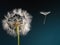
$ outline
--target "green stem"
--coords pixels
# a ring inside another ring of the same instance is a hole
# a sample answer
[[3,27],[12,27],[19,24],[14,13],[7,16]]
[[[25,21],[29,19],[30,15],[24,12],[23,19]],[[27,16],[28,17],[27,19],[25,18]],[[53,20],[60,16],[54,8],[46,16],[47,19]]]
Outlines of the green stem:
[[19,27],[17,26],[16,28],[17,32],[18,44],[19,45],[20,45],[20,36],[19,31]]

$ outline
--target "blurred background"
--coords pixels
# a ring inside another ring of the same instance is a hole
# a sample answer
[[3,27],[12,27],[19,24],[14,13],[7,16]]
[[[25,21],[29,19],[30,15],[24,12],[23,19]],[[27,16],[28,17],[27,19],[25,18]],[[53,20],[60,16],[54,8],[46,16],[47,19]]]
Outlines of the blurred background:
[[[22,45],[60,45],[60,1],[56,0],[50,1],[52,0],[48,1],[50,0],[44,0],[46,1],[42,0],[38,1],[38,0],[35,1],[31,0],[17,0],[11,1],[7,0],[9,1],[5,0],[1,0],[3,1],[0,1],[0,45],[17,45],[17,38],[15,38],[7,34],[4,30],[2,26],[2,20],[4,17],[4,15],[8,14],[6,13],[16,8],[19,9],[17,8],[22,8],[23,10],[27,10],[27,12],[31,14],[33,17],[31,24],[31,30],[26,36],[22,36],[20,37],[21,39],[20,38],[21,44]],[[51,12],[47,17],[46,24],[43,24],[44,16],[45,15],[40,14],[40,11],[51,11]]]

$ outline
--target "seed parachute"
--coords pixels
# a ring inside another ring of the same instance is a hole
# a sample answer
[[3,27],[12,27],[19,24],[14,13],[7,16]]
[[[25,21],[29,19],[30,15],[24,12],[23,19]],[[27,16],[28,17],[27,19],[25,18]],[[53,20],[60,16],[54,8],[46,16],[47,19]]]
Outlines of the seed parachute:
[[45,16],[43,24],[47,23],[46,22],[47,15],[51,13],[50,11],[48,12],[40,12],[40,14],[43,14]]

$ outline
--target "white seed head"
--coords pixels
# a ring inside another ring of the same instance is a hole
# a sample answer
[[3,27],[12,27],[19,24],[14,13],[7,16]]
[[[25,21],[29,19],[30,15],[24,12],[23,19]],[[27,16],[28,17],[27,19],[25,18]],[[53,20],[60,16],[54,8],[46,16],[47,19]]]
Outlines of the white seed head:
[[6,32],[11,35],[16,37],[17,35],[15,30],[15,26],[13,25],[16,20],[20,23],[19,32],[21,35],[26,35],[30,30],[32,17],[28,12],[21,9],[15,9],[10,13],[9,11],[5,17],[6,18],[2,20],[3,25],[2,23],[4,30],[8,31]]

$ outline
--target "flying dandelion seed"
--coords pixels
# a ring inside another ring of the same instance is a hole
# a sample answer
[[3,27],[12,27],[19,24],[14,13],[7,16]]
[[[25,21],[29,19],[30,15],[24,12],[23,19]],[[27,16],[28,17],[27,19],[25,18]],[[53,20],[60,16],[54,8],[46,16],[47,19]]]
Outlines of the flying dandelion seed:
[[2,24],[5,31],[12,36],[16,37],[17,35],[18,39],[18,45],[20,45],[20,40],[19,42],[20,38],[20,35],[26,35],[30,30],[31,25],[30,25],[32,18],[32,17],[28,12],[21,9],[15,9],[10,13],[9,11],[8,14],[4,17],[6,18],[2,20]]
[[51,13],[52,12],[40,12],[40,14],[43,14],[45,16],[43,24],[47,23],[46,22],[46,19],[47,15]]

